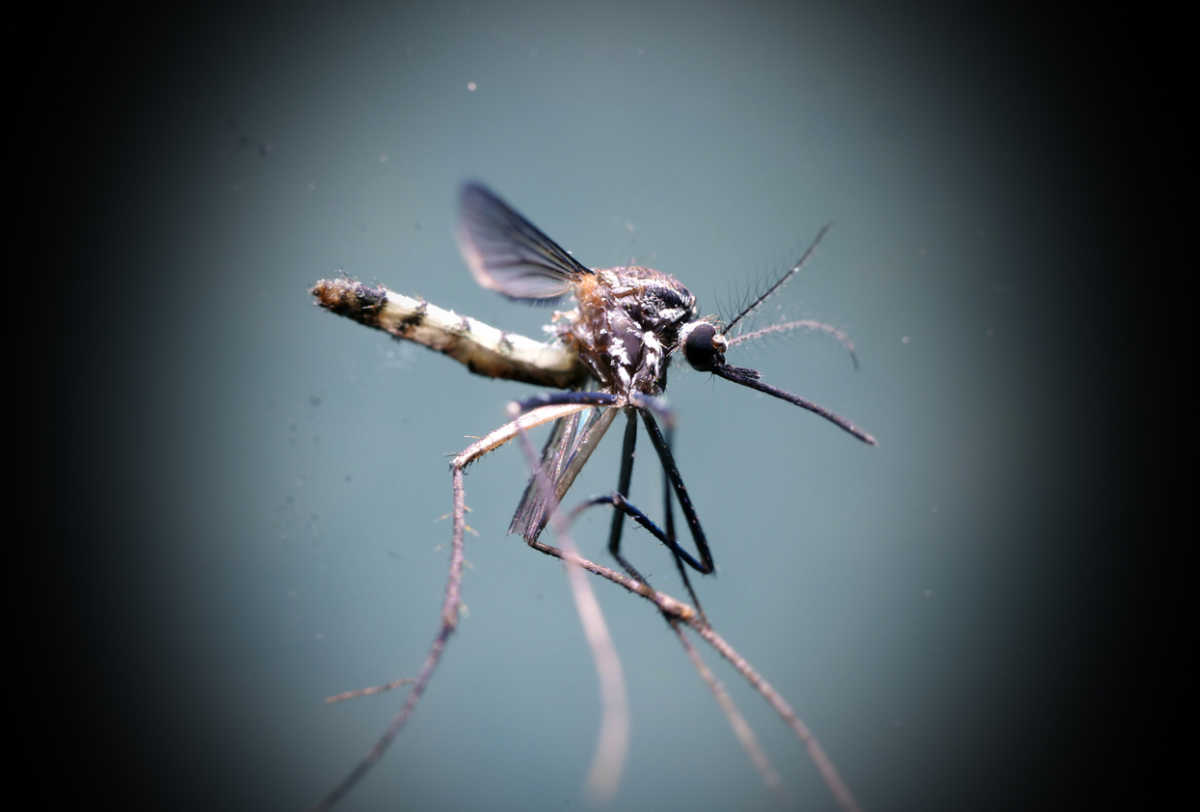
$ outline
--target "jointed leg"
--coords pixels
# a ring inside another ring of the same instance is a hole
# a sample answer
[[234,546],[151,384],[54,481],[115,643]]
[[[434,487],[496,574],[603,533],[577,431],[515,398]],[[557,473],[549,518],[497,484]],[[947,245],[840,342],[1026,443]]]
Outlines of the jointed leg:
[[642,419],[668,479],[679,501],[700,557],[700,562],[696,563],[690,555],[684,559],[695,569],[703,574],[713,573],[715,567],[707,541],[676,465],[668,445],[652,415],[646,411],[641,411]]
[[[672,487],[671,479],[667,468],[663,465],[663,486],[665,521],[667,535],[672,541],[676,539],[673,514]],[[677,569],[686,588],[702,618],[705,617],[703,609],[692,586],[686,569],[684,565],[685,560],[682,555],[673,548],[672,552]],[[668,424],[665,437],[666,448],[670,449],[673,445],[673,428]]]
[[[558,513],[554,486],[537,460],[521,421],[514,421],[520,436],[521,445],[530,464],[535,485],[548,505],[548,517],[563,548],[567,577],[585,635],[593,656],[599,682],[603,710],[596,750],[588,777],[588,785],[594,801],[606,802],[616,793],[628,748],[629,734],[629,710],[621,664],[598,602],[583,569],[583,561],[568,532],[568,521]],[[515,414],[520,408],[514,403],[510,408],[510,414]],[[536,539],[530,539],[530,545],[537,544]]]
[[564,404],[537,409],[507,423],[474,443],[454,458],[451,464],[453,517],[451,560],[438,631],[420,671],[400,712],[396,714],[376,743],[354,768],[315,808],[319,810],[329,809],[362,779],[383,754],[407,721],[436,669],[447,641],[457,626],[463,559],[463,539],[465,524],[465,493],[463,485],[463,471],[471,462],[509,441],[528,428],[585,410],[589,406]]
[[517,403],[519,412],[523,413],[536,408],[549,405],[585,403],[596,406],[620,406],[628,404],[655,414],[670,427],[674,422],[674,414],[663,398],[636,392],[630,393],[625,401],[615,394],[597,391],[590,392],[580,391],[557,391],[538,394]]
[[553,405],[574,404],[580,404],[592,406],[611,406],[618,405],[619,399],[616,395],[605,392],[573,391],[554,391],[535,395],[517,402],[518,413],[523,414],[535,409]]
[[[614,526],[627,515],[658,539],[671,551],[679,567],[685,585],[700,616],[704,618],[704,612],[682,565],[684,561],[694,568],[699,569],[701,565],[692,555],[679,546],[672,533],[663,531],[643,512],[629,502],[622,494],[614,492],[613,494],[593,497],[575,507],[569,515],[569,521],[574,521],[578,514],[590,507],[598,505],[610,505],[615,509]],[[631,576],[648,585],[647,581],[617,552],[609,549]]]
[[[627,422],[623,440],[620,471],[617,490],[613,497],[609,497],[612,504],[617,505],[615,500],[619,498],[622,503],[627,504],[624,500],[628,496],[631,480],[637,432],[637,424],[636,419],[631,412],[627,412]],[[613,512],[608,543],[608,550],[618,562],[631,576],[644,583],[647,579],[620,553],[620,544],[625,514],[621,509]],[[572,512],[572,520],[577,514],[578,510]],[[593,499],[592,504],[598,503]]]
[[[610,504],[616,509],[612,519],[608,544],[609,551],[627,573],[642,583],[647,583],[646,579],[621,553],[620,548],[624,519],[627,514],[648,530],[670,550],[685,586],[702,616],[703,612],[684,566],[684,563],[702,573],[710,573],[715,568],[703,533],[670,453],[670,427],[666,439],[661,433],[651,414],[640,407],[648,431],[660,457],[664,473],[664,498],[666,533],[662,531],[642,512],[627,501],[631,480],[636,442],[636,423],[632,409],[627,411],[628,419],[622,447],[620,474],[617,489],[611,496],[595,497],[572,511],[572,519],[584,508],[598,504]],[[699,561],[678,545],[675,534],[671,493],[673,489],[677,491],[700,555]],[[590,401],[595,397],[607,393],[563,393],[571,395],[582,395]],[[670,417],[670,413],[660,401],[656,405]],[[556,399],[553,394],[537,401]],[[639,401],[649,401],[648,396],[639,396]]]

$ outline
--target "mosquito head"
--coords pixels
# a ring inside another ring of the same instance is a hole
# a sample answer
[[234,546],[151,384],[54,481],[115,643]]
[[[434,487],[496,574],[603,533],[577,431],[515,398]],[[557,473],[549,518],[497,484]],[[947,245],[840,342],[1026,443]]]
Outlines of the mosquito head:
[[680,346],[686,359],[693,368],[699,371],[713,371],[719,366],[724,366],[724,354],[728,347],[728,341],[712,322],[702,320],[687,323],[680,331]]
[[697,320],[684,325],[680,332],[679,346],[689,364],[698,371],[709,372],[738,384],[767,394],[814,412],[865,443],[876,445],[875,438],[846,419],[806,399],[763,382],[757,370],[729,365],[725,360],[725,351],[738,340],[731,341],[726,338],[714,323],[704,320]]

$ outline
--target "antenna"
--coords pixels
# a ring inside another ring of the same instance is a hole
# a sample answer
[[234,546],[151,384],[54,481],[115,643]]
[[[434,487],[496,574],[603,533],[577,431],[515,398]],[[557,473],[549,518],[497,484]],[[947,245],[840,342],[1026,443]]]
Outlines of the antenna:
[[739,313],[725,326],[722,332],[727,335],[738,322],[756,309],[771,296],[804,265],[822,238],[829,229],[833,223],[827,223],[821,228],[800,259],[788,271],[753,302]]

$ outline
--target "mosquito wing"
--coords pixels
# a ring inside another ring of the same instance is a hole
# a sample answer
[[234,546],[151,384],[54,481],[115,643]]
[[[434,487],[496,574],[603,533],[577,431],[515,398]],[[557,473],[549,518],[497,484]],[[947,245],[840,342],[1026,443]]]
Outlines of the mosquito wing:
[[[508,532],[518,534],[528,539],[536,539],[545,524],[547,513],[547,500],[534,474],[527,485],[509,526]],[[570,448],[580,420],[580,413],[556,421],[542,451],[541,468],[550,483],[556,483],[568,459]]]
[[594,272],[577,261],[541,231],[483,185],[467,182],[460,191],[460,215],[458,238],[462,254],[478,283],[511,299],[530,301],[555,299],[569,292],[574,282]]
[[593,409],[586,420],[581,420],[579,414],[558,420],[542,452],[541,468],[553,485],[553,494],[548,498],[543,488],[538,487],[533,477],[527,486],[510,525],[509,532],[519,534],[527,540],[535,540],[544,528],[551,512],[562,499],[621,410],[617,408]]

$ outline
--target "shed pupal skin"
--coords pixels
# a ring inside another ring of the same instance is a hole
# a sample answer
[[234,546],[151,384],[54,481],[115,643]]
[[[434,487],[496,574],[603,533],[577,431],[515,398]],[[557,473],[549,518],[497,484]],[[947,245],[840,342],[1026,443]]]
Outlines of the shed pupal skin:
[[[639,266],[602,269],[577,281],[575,291],[578,307],[570,313],[557,314],[555,330],[564,341],[574,346],[603,389],[618,394],[638,393],[659,396],[665,388],[665,377],[671,354],[677,350],[687,351],[688,336],[704,335],[712,352],[722,356],[727,343],[710,322],[699,320],[695,296],[670,274]],[[689,362],[704,355],[698,350],[687,354]]]

